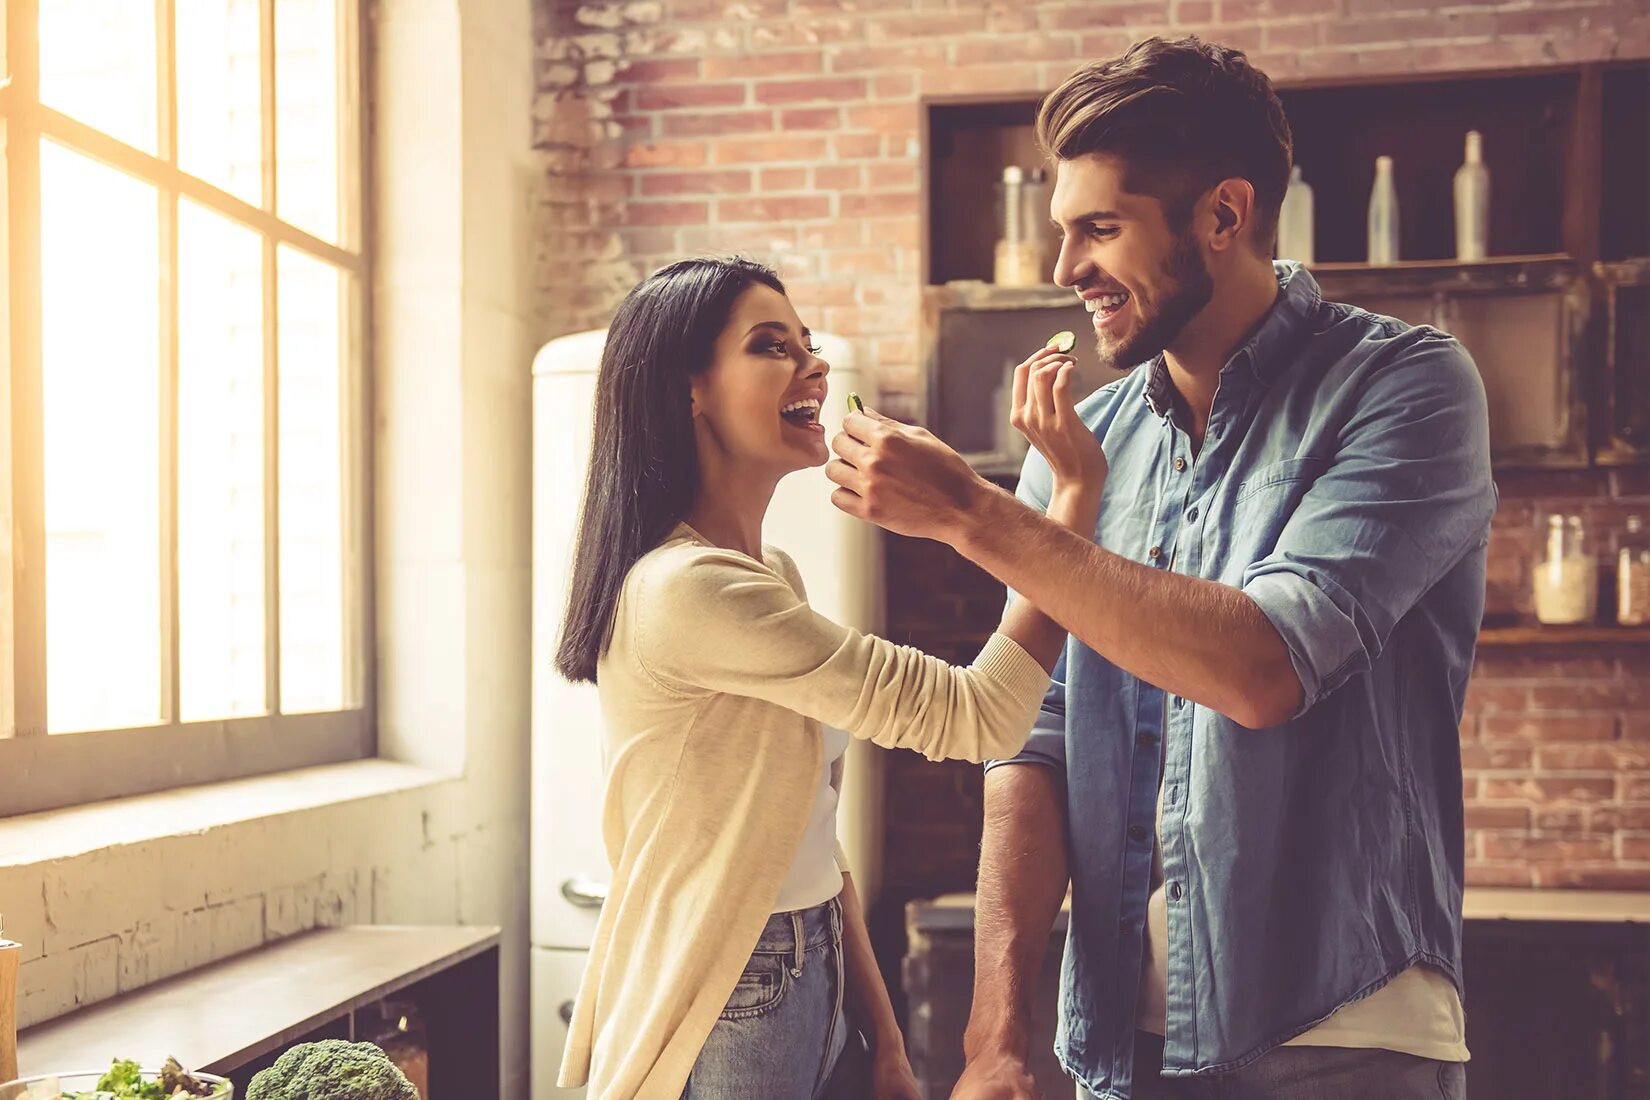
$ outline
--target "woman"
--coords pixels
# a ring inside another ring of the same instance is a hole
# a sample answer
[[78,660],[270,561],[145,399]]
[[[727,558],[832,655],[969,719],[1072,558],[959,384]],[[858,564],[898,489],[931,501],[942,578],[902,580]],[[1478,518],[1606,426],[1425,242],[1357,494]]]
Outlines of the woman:
[[[597,683],[604,713],[604,838],[613,874],[571,1023],[561,1082],[599,1098],[812,1100],[827,1095],[908,1099],[918,1094],[834,829],[846,738],[821,723],[890,748],[912,748],[933,759],[1011,756],[1027,738],[1065,634],[1031,606],[1017,602],[972,667],[964,669],[837,625],[810,610],[792,559],[761,542],[762,520],[779,479],[829,457],[819,415],[829,374],[773,272],[743,260],[691,260],[669,265],[636,287],[618,308],[599,369],[593,452],[558,667],[571,680]],[[1062,472],[1050,515],[1092,532],[1102,477],[1067,398],[1071,361],[1046,350],[1020,366],[1016,418],[1036,444],[1075,457]],[[872,1045],[868,1078],[842,1083],[861,1047],[849,1021]]]

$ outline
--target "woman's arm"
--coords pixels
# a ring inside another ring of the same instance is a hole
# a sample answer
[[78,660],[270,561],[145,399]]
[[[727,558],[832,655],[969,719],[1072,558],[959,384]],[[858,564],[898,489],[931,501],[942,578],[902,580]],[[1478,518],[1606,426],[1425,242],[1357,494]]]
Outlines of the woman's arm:
[[842,949],[845,975],[846,1015],[866,1037],[872,1048],[873,1068],[873,1095],[876,1100],[918,1100],[920,1095],[905,1049],[903,1037],[873,951],[864,917],[851,874],[843,873],[843,890],[839,896],[843,914],[843,934]]

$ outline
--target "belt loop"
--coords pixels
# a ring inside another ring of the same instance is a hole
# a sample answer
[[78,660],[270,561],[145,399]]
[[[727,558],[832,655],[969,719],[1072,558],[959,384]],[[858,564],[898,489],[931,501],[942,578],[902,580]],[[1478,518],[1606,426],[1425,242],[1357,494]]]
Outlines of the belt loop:
[[804,931],[801,911],[793,911],[790,915],[793,929],[794,941],[794,964],[791,970],[792,977],[799,977],[803,974],[804,954]]

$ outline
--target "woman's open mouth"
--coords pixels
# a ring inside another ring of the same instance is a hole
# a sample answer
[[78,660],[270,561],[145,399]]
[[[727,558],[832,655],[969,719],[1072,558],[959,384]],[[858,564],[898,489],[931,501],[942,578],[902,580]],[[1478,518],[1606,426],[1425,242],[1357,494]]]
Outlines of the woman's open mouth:
[[794,402],[781,410],[781,417],[788,425],[804,430],[823,434],[824,427],[819,418],[821,403],[818,399],[811,398]]

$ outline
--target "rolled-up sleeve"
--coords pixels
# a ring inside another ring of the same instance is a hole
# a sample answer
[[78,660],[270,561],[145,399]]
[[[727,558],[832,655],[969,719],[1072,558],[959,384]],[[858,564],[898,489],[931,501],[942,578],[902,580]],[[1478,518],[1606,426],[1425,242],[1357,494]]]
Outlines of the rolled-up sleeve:
[[[1021,751],[1013,757],[989,760],[984,763],[985,772],[1006,764],[1033,764],[1054,768],[1064,775],[1066,768],[1066,673],[1067,653],[1063,651],[1057,662],[1030,736]],[[1016,495],[1024,502],[1041,513],[1046,512],[1051,491],[1052,476],[1046,462],[1033,450],[1024,464]],[[1021,597],[1011,590],[1007,598],[1009,605]],[[1071,644],[1068,639],[1067,652]]]
[[1487,405],[1482,382],[1470,357],[1455,340],[1429,333],[1371,372],[1333,460],[1311,486],[1284,527],[1271,553],[1245,570],[1242,587],[1283,638],[1302,687],[1301,713],[1310,708],[1355,674],[1368,669],[1381,652],[1393,628],[1464,555],[1485,545],[1496,498],[1489,460]]

